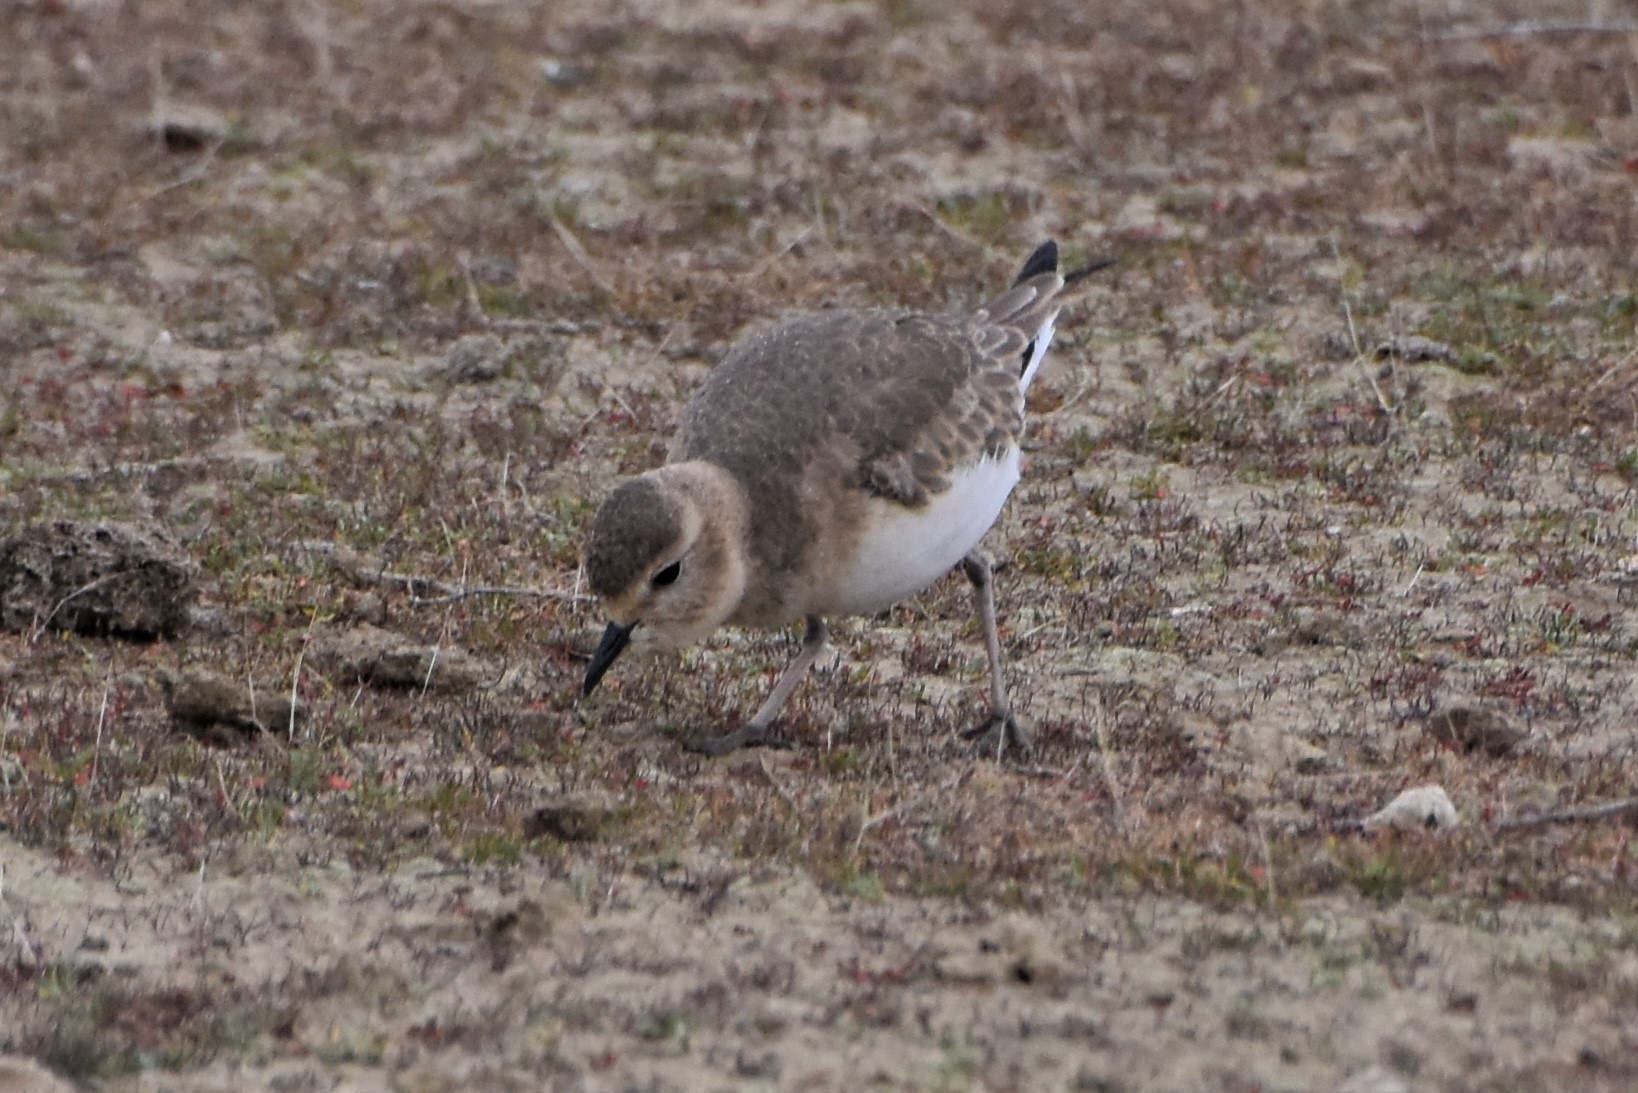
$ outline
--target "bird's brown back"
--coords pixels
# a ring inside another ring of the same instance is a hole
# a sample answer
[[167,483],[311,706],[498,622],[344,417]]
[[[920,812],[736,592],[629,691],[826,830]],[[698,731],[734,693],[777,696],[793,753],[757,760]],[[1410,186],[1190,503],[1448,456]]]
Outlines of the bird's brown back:
[[686,408],[670,455],[673,461],[704,459],[725,468],[741,483],[748,499],[751,564],[769,577],[768,587],[779,587],[780,575],[804,569],[817,540],[814,522],[823,508],[792,485],[814,489],[813,468],[820,467],[845,486],[909,507],[919,507],[947,487],[950,470],[983,457],[1001,453],[1016,443],[1023,427],[1023,394],[1018,381],[1034,337],[1064,285],[1052,250],[1049,265],[1032,271],[984,308],[967,314],[930,314],[882,310],[838,310],[807,315],[753,333],[736,343]]

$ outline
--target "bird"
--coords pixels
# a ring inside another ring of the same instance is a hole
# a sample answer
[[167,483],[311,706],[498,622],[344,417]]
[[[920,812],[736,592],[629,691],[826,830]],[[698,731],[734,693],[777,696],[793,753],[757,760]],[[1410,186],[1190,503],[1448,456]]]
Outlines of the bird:
[[787,746],[770,735],[770,725],[827,643],[827,617],[875,615],[960,567],[972,587],[989,665],[989,708],[985,721],[965,735],[1028,748],[1030,738],[1009,703],[996,618],[991,563],[979,547],[1020,478],[1025,399],[1053,340],[1056,319],[1069,291],[1111,260],[1062,273],[1057,244],[1049,239],[1031,252],[1011,286],[977,309],[944,313],[882,308],[820,310],[755,330],[735,342],[683,410],[665,464],[618,484],[592,518],[582,557],[587,581],[609,619],[584,676],[581,695],[588,697],[626,649],[647,653],[686,647],[726,625],[770,629],[804,622],[801,649],[751,718],[734,731],[688,741],[689,750],[717,756],[748,746]]

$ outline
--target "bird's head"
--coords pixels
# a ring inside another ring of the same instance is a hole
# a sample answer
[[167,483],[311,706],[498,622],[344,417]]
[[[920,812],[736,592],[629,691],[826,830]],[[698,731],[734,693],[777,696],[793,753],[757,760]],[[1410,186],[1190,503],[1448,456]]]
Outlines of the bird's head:
[[588,694],[627,647],[640,652],[674,649],[705,638],[733,615],[744,593],[747,567],[744,540],[744,504],[739,490],[722,469],[702,462],[671,464],[624,482],[608,497],[593,520],[584,558],[589,583],[611,619],[585,676],[582,693]]

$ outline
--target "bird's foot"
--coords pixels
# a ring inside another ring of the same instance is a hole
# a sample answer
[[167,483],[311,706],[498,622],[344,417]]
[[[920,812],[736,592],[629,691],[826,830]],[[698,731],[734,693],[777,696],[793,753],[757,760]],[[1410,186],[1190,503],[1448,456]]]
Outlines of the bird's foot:
[[777,749],[789,749],[792,745],[787,741],[769,736],[767,727],[749,723],[732,732],[721,735],[696,738],[685,742],[683,746],[688,751],[712,757],[720,757],[741,748],[762,747]]
[[992,709],[985,721],[961,734],[964,739],[978,740],[981,753],[993,753],[998,760],[1003,756],[1008,746],[1016,747],[1020,752],[1028,751],[1031,745],[1031,734],[1010,710]]

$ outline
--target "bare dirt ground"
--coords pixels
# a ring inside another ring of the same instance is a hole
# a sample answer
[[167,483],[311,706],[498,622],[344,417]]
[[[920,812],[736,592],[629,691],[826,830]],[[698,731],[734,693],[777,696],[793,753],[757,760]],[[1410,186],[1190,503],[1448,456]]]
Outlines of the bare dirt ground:
[[[31,1],[0,7],[0,571],[0,851],[0,1089],[559,1089],[1618,1090],[1638,1086],[1638,912],[1633,812],[1561,817],[1638,793],[1638,289],[1638,5],[1148,1],[616,4]],[[780,725],[793,749],[704,762],[678,743],[744,717],[793,651],[794,635],[727,633],[676,661],[622,665],[586,703],[576,685],[601,621],[576,584],[582,525],[618,477],[656,463],[679,407],[738,329],[795,309],[862,304],[972,305],[1047,236],[1078,258],[1119,258],[1071,316],[1036,391],[1027,476],[992,539],[1011,674],[1039,744],[1030,756],[979,756],[955,734],[982,710],[983,656],[959,577],[876,620],[849,620]],[[129,535],[180,561],[197,597],[122,616],[103,556]],[[1359,827],[1402,789],[1442,786],[1462,823],[1429,831]],[[53,594],[39,558],[72,555],[80,583]]]

